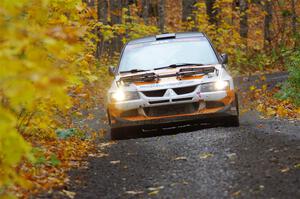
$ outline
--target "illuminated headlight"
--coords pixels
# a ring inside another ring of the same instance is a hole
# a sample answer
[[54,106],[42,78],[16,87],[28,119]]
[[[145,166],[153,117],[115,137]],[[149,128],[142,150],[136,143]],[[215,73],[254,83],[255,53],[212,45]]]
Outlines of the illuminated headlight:
[[201,87],[201,92],[208,92],[221,91],[229,89],[230,86],[229,81],[220,81],[222,80],[214,82],[202,84]]
[[132,100],[138,99],[140,98],[138,92],[130,91],[131,92],[126,92],[121,89],[117,90],[117,91],[112,93],[111,96],[111,100],[114,101],[118,102]]

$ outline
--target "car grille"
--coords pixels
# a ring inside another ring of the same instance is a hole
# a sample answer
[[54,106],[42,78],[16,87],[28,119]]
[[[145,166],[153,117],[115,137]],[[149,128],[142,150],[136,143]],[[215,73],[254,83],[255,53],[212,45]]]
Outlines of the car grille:
[[152,91],[144,91],[142,92],[145,96],[150,97],[163,97],[166,91],[166,89],[162,90],[158,90]]
[[165,106],[151,107],[144,108],[144,111],[147,116],[152,117],[166,116],[173,115],[182,114],[186,114],[193,113],[197,111],[199,107],[199,103],[189,103],[185,104],[169,105]]
[[175,88],[173,89],[174,91],[177,95],[181,95],[190,93],[194,92],[197,87],[198,86],[189,86],[191,87],[187,87]]
[[126,111],[120,114],[122,115],[119,116],[124,117],[132,117],[140,115],[139,114],[137,109],[132,110]]

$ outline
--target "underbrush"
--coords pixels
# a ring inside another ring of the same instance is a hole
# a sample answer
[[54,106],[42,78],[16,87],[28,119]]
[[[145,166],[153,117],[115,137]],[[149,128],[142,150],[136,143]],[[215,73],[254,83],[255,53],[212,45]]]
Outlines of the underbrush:
[[299,107],[300,105],[300,48],[295,51],[288,57],[287,58],[287,64],[289,75],[288,81],[283,85],[281,90],[277,95],[278,98],[286,100],[286,99],[290,99],[295,105]]

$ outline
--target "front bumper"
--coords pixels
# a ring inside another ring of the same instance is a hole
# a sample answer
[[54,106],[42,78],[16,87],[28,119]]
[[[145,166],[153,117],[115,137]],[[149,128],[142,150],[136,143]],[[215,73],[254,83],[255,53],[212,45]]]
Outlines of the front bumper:
[[178,115],[165,117],[157,118],[153,118],[141,120],[128,120],[121,118],[114,118],[114,123],[111,123],[111,128],[131,127],[132,126],[149,126],[156,125],[154,126],[160,125],[164,125],[172,123],[190,122],[190,121],[211,119],[214,118],[221,118],[231,116],[237,116],[237,112],[235,108],[231,105],[229,105],[216,112],[212,113],[196,114]]
[[[230,116],[234,116],[238,115],[238,111],[236,108],[236,101],[234,91],[227,93],[226,97],[219,100],[221,102],[225,105],[221,107],[211,108],[203,108],[197,111],[192,113],[182,114],[171,115],[159,116],[143,116],[141,115],[129,117],[121,117],[120,114],[115,112],[116,109],[111,107],[108,111],[113,114],[110,115],[110,124],[111,128],[115,128],[135,126],[142,126],[165,125],[171,123],[177,123],[208,119],[225,117]],[[198,101],[201,103],[206,101]]]

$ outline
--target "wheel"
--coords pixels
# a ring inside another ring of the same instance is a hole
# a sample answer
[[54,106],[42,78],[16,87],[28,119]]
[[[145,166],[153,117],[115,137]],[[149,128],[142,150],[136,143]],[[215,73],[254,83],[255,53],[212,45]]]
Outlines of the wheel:
[[224,122],[224,126],[227,127],[238,127],[240,126],[239,119],[239,106],[238,97],[236,93],[235,96],[235,100],[233,104],[235,105],[236,109],[237,115],[231,116],[226,117]]
[[111,139],[114,140],[118,140],[123,138],[124,137],[124,133],[123,133],[125,130],[125,128],[111,128],[110,131]]
[[140,128],[138,127],[122,127],[118,128],[111,128],[110,131],[111,139],[114,140],[118,140],[123,139],[130,138],[138,132],[140,131]]
[[240,125],[239,120],[239,116],[229,116],[225,118],[224,125],[226,127],[239,127]]

